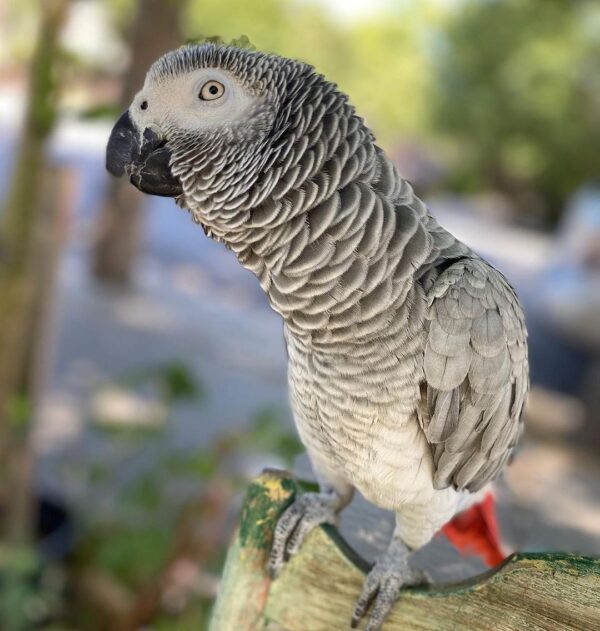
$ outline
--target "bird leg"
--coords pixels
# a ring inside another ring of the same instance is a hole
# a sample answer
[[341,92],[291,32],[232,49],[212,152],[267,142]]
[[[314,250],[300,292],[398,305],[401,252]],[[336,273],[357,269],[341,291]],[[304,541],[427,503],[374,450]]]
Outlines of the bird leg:
[[297,496],[294,502],[282,513],[275,528],[274,537],[268,564],[268,571],[274,579],[290,556],[297,553],[306,537],[315,527],[321,524],[328,524],[337,525],[339,512],[351,501],[354,490],[350,487],[336,488],[326,484],[319,493],[308,493]]
[[398,598],[401,588],[406,586],[426,584],[427,580],[426,576],[422,571],[412,569],[409,564],[409,559],[411,551],[398,537],[394,536],[385,552],[379,557],[364,581],[361,594],[355,606],[351,622],[351,627],[356,628],[366,613],[370,612],[364,631],[379,631],[386,617]]

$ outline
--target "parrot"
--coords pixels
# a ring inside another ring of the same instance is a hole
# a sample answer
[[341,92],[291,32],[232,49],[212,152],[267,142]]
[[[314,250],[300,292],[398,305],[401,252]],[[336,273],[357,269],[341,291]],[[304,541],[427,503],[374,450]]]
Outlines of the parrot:
[[[319,490],[298,495],[277,521],[267,567],[274,578],[317,525],[335,524],[357,490],[370,503],[395,513],[395,527],[388,546],[371,567],[348,620],[353,628],[364,622],[368,631],[379,630],[404,587],[421,584],[426,578],[411,564],[412,555],[444,528],[454,542],[469,537],[453,519],[473,512],[492,540],[498,532],[488,509],[476,511],[478,503],[488,507],[490,483],[504,470],[522,434],[524,405],[529,385],[527,335],[523,312],[513,288],[501,273],[440,225],[377,143],[374,135],[343,92],[308,63],[225,43],[189,44],[166,54],[151,65],[142,88],[111,131],[106,150],[106,169],[116,177],[126,176],[143,193],[173,198],[211,238],[225,245],[258,280],[272,308],[281,316],[288,357],[289,399],[294,421],[317,478]],[[503,556],[479,542],[494,563]]]

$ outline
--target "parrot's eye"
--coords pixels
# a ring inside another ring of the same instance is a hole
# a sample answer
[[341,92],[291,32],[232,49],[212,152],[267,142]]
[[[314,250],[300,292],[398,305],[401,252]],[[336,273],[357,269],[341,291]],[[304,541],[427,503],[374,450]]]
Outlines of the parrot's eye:
[[205,83],[202,87],[199,94],[199,99],[207,101],[215,100],[221,97],[224,93],[225,89],[224,85],[219,82],[214,80],[210,80]]
[[148,108],[148,102],[147,100],[143,100],[140,105],[140,109],[145,110]]

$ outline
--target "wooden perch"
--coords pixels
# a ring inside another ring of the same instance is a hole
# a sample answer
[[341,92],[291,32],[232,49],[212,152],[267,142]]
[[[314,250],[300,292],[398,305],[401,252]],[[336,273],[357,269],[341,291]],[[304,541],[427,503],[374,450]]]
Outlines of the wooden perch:
[[[211,631],[326,631],[347,630],[354,602],[358,596],[368,564],[351,549],[333,527],[316,528],[307,539],[300,553],[290,560],[276,580],[272,582],[264,570],[277,518],[299,490],[296,482],[286,472],[266,471],[248,489],[239,526],[228,553],[220,590],[211,621]],[[437,631],[456,629],[496,631],[517,630],[588,630],[600,628],[600,559],[554,553],[542,554],[514,554],[499,567],[466,582],[428,588],[409,588],[404,590],[384,627],[388,631],[410,630]]]

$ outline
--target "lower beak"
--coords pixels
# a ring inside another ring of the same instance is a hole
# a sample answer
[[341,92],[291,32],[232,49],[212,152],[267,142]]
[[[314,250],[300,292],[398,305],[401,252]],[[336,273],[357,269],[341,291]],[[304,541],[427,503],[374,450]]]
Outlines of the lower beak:
[[107,146],[106,155],[106,168],[113,176],[120,177],[126,173],[130,176],[131,183],[144,193],[161,196],[174,197],[181,195],[183,191],[180,181],[172,174],[170,166],[171,152],[165,142],[150,128],[145,129],[142,136],[132,120],[127,110],[119,119],[112,130]]

